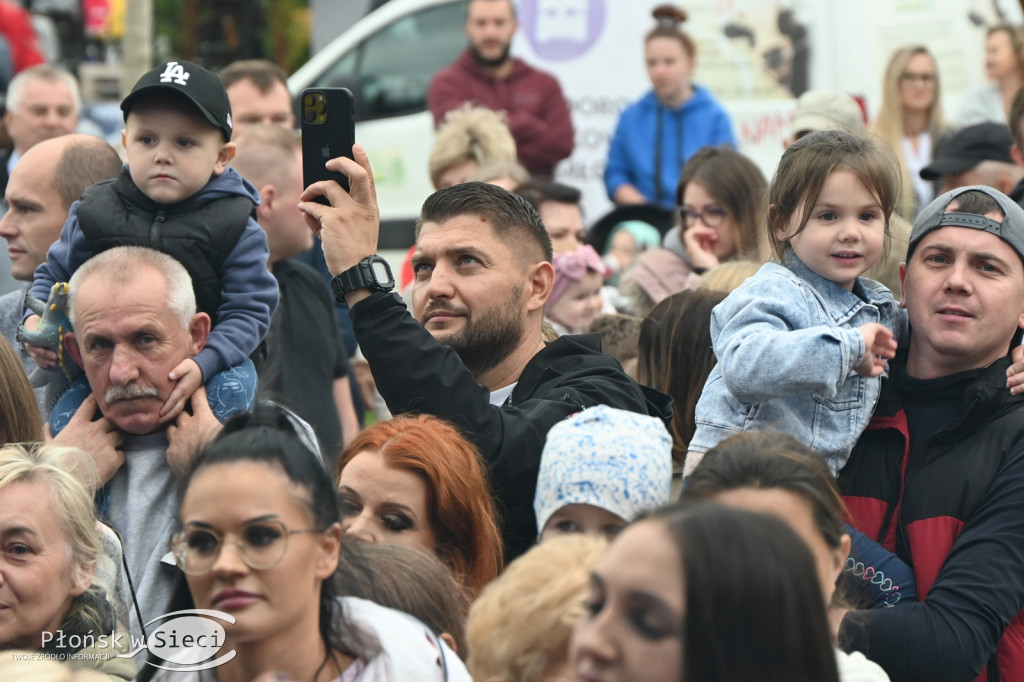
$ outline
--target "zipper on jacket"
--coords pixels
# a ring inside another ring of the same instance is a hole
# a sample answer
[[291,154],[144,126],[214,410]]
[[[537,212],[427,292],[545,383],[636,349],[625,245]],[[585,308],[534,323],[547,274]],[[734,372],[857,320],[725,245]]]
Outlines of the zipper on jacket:
[[166,212],[162,208],[155,215],[149,231],[149,239],[150,247],[157,250],[160,250],[160,236],[162,223],[165,221]]

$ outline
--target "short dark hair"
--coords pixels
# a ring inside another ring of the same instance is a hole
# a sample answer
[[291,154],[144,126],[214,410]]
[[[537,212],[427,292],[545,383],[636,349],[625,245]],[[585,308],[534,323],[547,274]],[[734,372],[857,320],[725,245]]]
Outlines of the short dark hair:
[[535,209],[539,210],[540,205],[549,201],[578,205],[582,197],[581,191],[575,187],[557,182],[533,179],[515,188],[515,193],[527,200]]
[[[513,19],[517,19],[517,11],[515,2],[512,0],[504,0],[509,7],[511,11]],[[470,7],[474,2],[483,1],[497,1],[495,0],[469,0],[466,3],[466,13],[464,23],[469,20],[469,15]]]
[[[466,182],[436,191],[427,198],[422,207],[420,216],[416,224],[415,232],[417,239],[425,222],[441,222],[464,215],[477,215],[488,219],[499,239],[512,246],[518,246],[524,242],[534,245],[539,251],[542,260],[550,262],[553,256],[551,240],[536,209],[524,198],[495,185],[479,182]],[[520,254],[523,249],[515,248]]]
[[284,69],[269,60],[260,59],[236,60],[216,73],[225,89],[237,82],[244,80],[251,80],[261,92],[267,93],[277,83],[283,84],[287,87],[288,76]]

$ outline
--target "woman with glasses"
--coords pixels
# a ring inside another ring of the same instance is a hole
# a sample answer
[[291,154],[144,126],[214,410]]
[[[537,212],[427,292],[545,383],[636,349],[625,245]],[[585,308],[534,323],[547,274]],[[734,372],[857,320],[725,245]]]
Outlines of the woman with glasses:
[[985,47],[985,71],[990,82],[986,87],[968,94],[964,99],[957,123],[960,127],[988,121],[1007,123],[1010,106],[1016,93],[1024,84],[1024,27],[1003,23],[990,27],[987,32]]
[[[394,679],[469,679],[454,653],[426,627],[409,617],[357,598],[338,599],[332,578],[338,565],[342,532],[332,484],[317,455],[299,438],[286,412],[273,405],[260,405],[255,412],[231,419],[214,442],[199,455],[186,479],[179,514],[182,529],[172,541],[172,552],[185,577],[184,589],[178,590],[167,612],[192,608],[218,611],[232,617],[235,622],[215,621],[224,628],[224,641],[217,653],[227,661],[207,670],[185,671],[152,655],[149,662],[166,666],[152,680],[246,682],[269,673],[297,682],[340,682]],[[156,668],[148,665],[139,679],[146,679]]]
[[[724,262],[746,260],[759,264],[764,262],[767,248],[762,246],[762,236],[765,232],[767,183],[759,168],[744,155],[726,146],[701,148],[686,164],[676,184],[675,201],[678,206],[681,224],[669,230],[663,239],[663,249],[640,259],[639,266],[624,273],[620,289],[624,297],[631,301],[630,308],[644,315],[668,295],[698,286],[702,274]],[[674,281],[674,287],[659,298],[651,296],[645,282],[651,278],[646,265],[656,256],[661,261],[668,261],[653,275],[662,281]],[[670,267],[672,278],[667,276]]]
[[657,24],[645,37],[644,50],[646,69],[653,89],[623,110],[610,144],[604,179],[609,197],[618,205],[652,203],[673,209],[674,188],[682,167],[693,154],[706,145],[736,144],[731,121],[726,111],[706,88],[691,81],[696,59],[696,42],[679,27],[688,17],[683,10],[671,5],[660,5],[652,11]]
[[945,130],[938,70],[934,56],[922,45],[911,45],[895,51],[889,61],[884,75],[881,106],[870,129],[889,144],[897,156],[904,180],[901,215],[910,220],[916,215],[917,208],[926,205],[934,198],[935,188],[932,183],[921,178],[920,171],[932,161],[934,148]]

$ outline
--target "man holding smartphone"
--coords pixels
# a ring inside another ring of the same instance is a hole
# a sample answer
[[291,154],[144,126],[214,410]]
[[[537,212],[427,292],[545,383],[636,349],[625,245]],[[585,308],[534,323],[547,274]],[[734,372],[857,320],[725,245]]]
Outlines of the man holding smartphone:
[[[487,462],[495,493],[502,506],[507,561],[526,551],[536,538],[533,498],[541,452],[548,429],[566,417],[598,404],[670,419],[668,396],[637,385],[613,358],[601,353],[597,335],[564,336],[548,344],[542,339],[543,310],[554,284],[550,240],[536,212],[525,199],[496,186],[469,182],[437,191],[424,203],[417,229],[411,316],[402,300],[392,293],[394,281],[387,263],[376,254],[379,228],[378,207],[366,150],[356,144],[353,159],[333,158],[326,166],[347,176],[353,189],[347,193],[334,181],[315,182],[302,194],[299,206],[311,228],[321,237],[336,296],[348,302],[356,336],[373,372],[378,388],[392,413],[427,412],[452,422],[472,438]],[[325,196],[330,207],[312,200]]]

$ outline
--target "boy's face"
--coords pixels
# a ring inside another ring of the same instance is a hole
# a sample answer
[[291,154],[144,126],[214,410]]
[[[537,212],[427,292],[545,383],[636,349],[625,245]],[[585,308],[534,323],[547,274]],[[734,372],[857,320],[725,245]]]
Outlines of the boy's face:
[[221,174],[234,156],[235,145],[224,141],[221,133],[187,102],[178,98],[156,96],[138,103],[129,112],[122,138],[132,179],[142,192],[156,202],[167,204],[176,203],[195,194],[215,175]]

